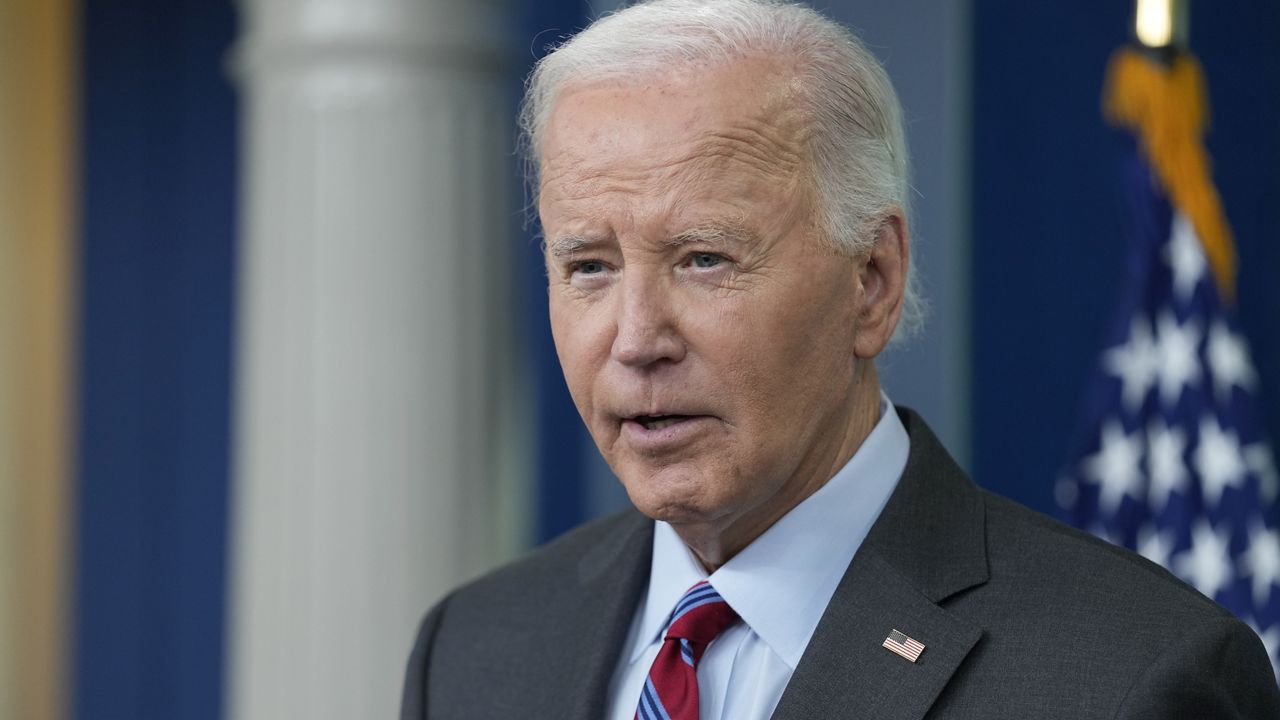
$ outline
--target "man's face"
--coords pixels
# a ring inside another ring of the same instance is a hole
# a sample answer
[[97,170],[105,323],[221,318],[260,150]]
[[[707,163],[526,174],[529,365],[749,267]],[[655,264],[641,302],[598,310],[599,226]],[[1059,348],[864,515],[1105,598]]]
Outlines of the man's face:
[[865,283],[857,263],[821,242],[807,169],[805,130],[791,83],[771,61],[760,60],[657,78],[654,82],[602,83],[566,88],[556,101],[544,139],[540,212],[546,238],[551,326],[569,390],[595,441],[638,509],[674,524],[724,528],[737,524],[769,524],[832,475],[852,450],[846,447],[855,384],[855,347]]

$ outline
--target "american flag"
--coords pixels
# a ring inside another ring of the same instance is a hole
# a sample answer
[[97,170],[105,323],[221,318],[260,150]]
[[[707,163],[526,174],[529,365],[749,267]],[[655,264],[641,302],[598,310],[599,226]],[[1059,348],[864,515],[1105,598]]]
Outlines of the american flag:
[[881,646],[914,663],[925,649],[925,645],[899,631],[894,629],[884,641]]
[[1280,672],[1280,536],[1275,528],[1279,482],[1273,453],[1254,403],[1260,386],[1246,342],[1226,302],[1191,214],[1170,201],[1171,193],[1139,130],[1127,171],[1132,230],[1125,289],[1087,395],[1075,451],[1057,486],[1058,503],[1071,523],[1158,562],[1250,624],[1258,633]]

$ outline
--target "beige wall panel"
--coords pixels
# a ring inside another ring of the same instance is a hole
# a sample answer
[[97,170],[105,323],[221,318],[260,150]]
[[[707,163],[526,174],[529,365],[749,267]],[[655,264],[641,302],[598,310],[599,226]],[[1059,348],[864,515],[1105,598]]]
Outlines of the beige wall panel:
[[0,718],[54,720],[67,715],[67,602],[71,519],[68,493],[73,462],[71,443],[73,238],[75,223],[75,100],[77,93],[74,3],[70,0],[0,0]]

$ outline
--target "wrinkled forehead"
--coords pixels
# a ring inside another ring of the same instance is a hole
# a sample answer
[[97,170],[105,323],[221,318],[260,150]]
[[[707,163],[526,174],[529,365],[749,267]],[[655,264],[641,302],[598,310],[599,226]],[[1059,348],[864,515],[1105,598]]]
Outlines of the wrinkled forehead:
[[793,170],[803,156],[809,140],[801,87],[794,72],[774,58],[755,57],[717,63],[704,63],[631,77],[595,78],[566,83],[554,98],[541,142],[539,177],[542,189],[564,178],[571,169],[589,175],[592,169],[640,167],[658,160],[678,162],[685,156],[710,161],[731,157],[760,166],[760,170]]

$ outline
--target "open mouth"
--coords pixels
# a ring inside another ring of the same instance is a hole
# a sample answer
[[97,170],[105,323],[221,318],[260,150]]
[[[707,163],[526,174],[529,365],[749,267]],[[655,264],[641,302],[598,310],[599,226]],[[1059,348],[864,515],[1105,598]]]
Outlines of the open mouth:
[[642,415],[632,418],[633,421],[641,425],[647,430],[659,430],[683,421],[690,419],[690,416],[682,415]]

